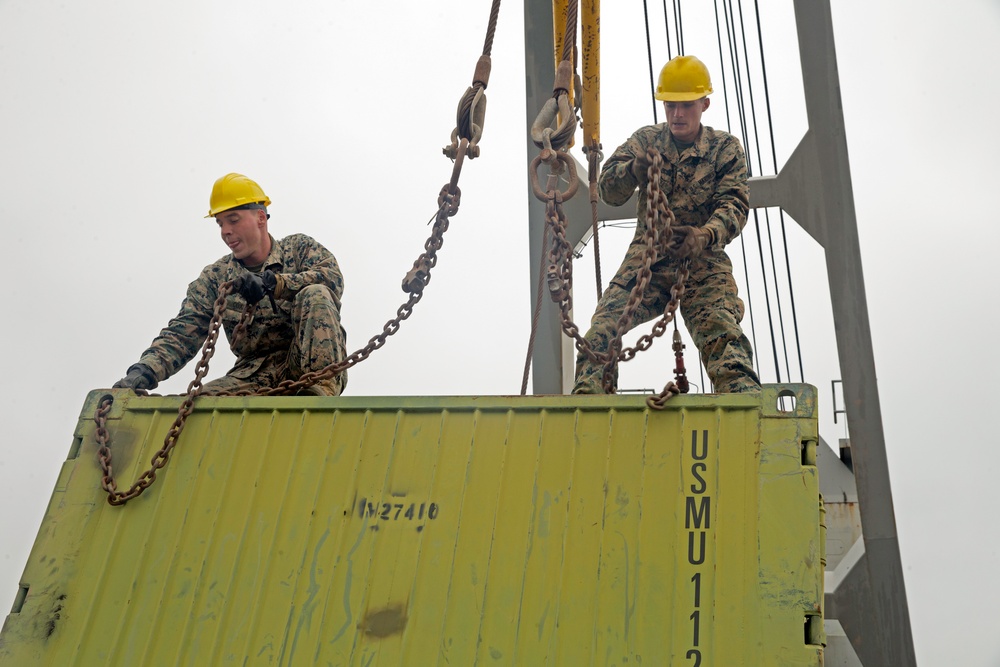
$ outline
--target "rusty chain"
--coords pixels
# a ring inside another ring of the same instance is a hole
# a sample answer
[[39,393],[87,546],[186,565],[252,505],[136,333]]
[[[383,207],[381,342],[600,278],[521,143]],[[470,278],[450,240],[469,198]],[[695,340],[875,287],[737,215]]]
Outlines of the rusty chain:
[[[366,359],[375,351],[384,346],[388,338],[399,330],[402,322],[410,316],[415,305],[422,298],[424,289],[431,279],[431,270],[437,263],[437,252],[443,245],[443,236],[449,225],[449,218],[458,212],[461,194],[457,184],[469,141],[463,138],[456,156],[451,179],[441,190],[431,235],[424,245],[424,250],[402,282],[402,289],[410,295],[407,301],[398,308],[396,317],[386,323],[380,333],[372,337],[364,347],[345,358],[322,369],[305,373],[296,380],[285,380],[274,387],[255,391],[228,392],[220,395],[235,396],[263,395],[268,396],[293,394],[312,385],[332,378]],[[139,495],[155,481],[157,469],[163,468],[193,408],[195,399],[203,389],[202,380],[207,373],[221,327],[226,298],[231,292],[234,284],[230,281],[220,286],[207,336],[202,348],[202,356],[196,367],[195,379],[190,383],[184,400],[162,446],[153,457],[150,468],[140,475],[136,482],[125,492],[118,491],[113,472],[110,439],[106,424],[113,399],[109,397],[102,400],[95,412],[96,438],[99,445],[98,455],[103,474],[100,487],[108,493],[108,504],[118,506]],[[252,320],[256,307],[255,303],[245,308],[234,330],[233,341],[238,340]]]
[[[616,367],[618,362],[631,360],[637,352],[648,350],[654,339],[662,335],[675,316],[689,273],[687,260],[679,268],[664,315],[655,323],[651,333],[642,336],[634,347],[622,348],[621,340],[627,325],[631,320],[652,277],[652,266],[658,258],[669,252],[673,226],[676,220],[658,184],[663,158],[655,149],[649,148],[645,157],[648,162],[646,192],[647,197],[646,230],[643,236],[644,248],[641,266],[625,307],[616,324],[616,333],[605,352],[596,352],[581,334],[579,328],[572,320],[572,248],[565,236],[567,223],[562,204],[576,193],[578,181],[574,164],[565,152],[545,149],[532,162],[529,173],[534,195],[546,204],[546,227],[553,240],[549,253],[550,262],[548,274],[550,297],[559,306],[562,329],[574,342],[575,348],[592,362],[603,365],[602,386],[606,393],[614,393]],[[551,174],[545,192],[541,188],[537,171],[542,161],[550,166]],[[569,185],[564,192],[555,188],[555,178],[565,170],[569,173]]]
[[649,408],[656,410],[663,410],[668,400],[674,396],[684,393],[688,393],[690,387],[686,372],[683,355],[684,346],[675,320],[672,348],[675,354],[675,380],[669,382],[660,393],[647,397],[646,403]]
[[679,395],[681,392],[678,386],[674,381],[670,381],[662,391],[655,395],[647,397],[646,402],[647,406],[655,410],[663,410],[670,398]]
[[[202,381],[209,369],[209,361],[214,353],[218,336],[222,326],[222,317],[226,300],[234,287],[231,280],[220,286],[207,336],[202,348],[202,355],[196,366],[195,378],[188,386],[185,398],[162,446],[153,457],[150,468],[143,472],[127,491],[119,492],[113,474],[112,457],[106,423],[113,399],[105,398],[98,407],[94,418],[97,425],[96,435],[99,445],[98,456],[103,473],[101,486],[108,494],[108,503],[115,506],[122,505],[141,494],[156,479],[156,470],[163,468],[193,408],[194,400],[202,391]],[[237,332],[242,333],[252,317],[255,307],[248,307],[244,311],[234,331],[234,339]]]

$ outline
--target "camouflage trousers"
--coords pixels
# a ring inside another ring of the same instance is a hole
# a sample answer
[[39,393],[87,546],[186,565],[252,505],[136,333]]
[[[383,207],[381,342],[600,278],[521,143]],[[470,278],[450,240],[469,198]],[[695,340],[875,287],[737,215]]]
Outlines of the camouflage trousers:
[[[692,274],[687,281],[686,291],[681,298],[680,311],[689,332],[699,352],[715,391],[720,393],[760,391],[760,383],[752,364],[752,349],[739,324],[744,314],[743,302],[737,295],[737,286],[731,273],[724,272],[704,275]],[[623,311],[636,278],[625,284],[616,277],[602,295],[585,338],[594,350],[604,353],[615,334],[617,321]],[[672,267],[658,268],[654,264],[652,279],[630,322],[625,325],[626,331],[663,315],[670,298],[670,290],[676,275]],[[603,365],[594,363],[584,353],[577,353],[574,393],[604,394],[602,386]],[[614,381],[617,388],[618,370],[615,366]]]
[[[318,371],[345,358],[346,342],[346,333],[340,323],[339,309],[331,290],[325,285],[312,284],[305,287],[296,294],[291,312],[292,324],[295,331],[295,337],[288,350],[278,350],[253,360],[250,368],[257,367],[250,373],[236,373],[234,368],[226,375],[205,384],[202,393],[207,396],[247,391],[255,392],[273,387],[285,380],[298,380],[305,372]],[[330,395],[341,395],[347,383],[347,371],[325,382],[324,393]],[[247,366],[242,363],[237,366]]]

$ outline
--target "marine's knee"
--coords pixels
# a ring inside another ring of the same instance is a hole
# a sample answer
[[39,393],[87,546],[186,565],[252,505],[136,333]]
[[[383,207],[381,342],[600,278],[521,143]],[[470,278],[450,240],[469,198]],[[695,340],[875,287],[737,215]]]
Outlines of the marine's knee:
[[304,287],[296,294],[294,304],[295,317],[328,317],[339,318],[339,305],[332,290],[327,285],[312,284]]
[[304,286],[296,295],[294,300],[298,303],[320,300],[323,301],[334,301],[332,290],[328,286],[320,284],[312,284]]
[[599,308],[592,317],[590,327],[586,333],[585,338],[590,341],[597,339],[606,339],[614,335],[617,323],[618,315],[612,310],[608,308]]

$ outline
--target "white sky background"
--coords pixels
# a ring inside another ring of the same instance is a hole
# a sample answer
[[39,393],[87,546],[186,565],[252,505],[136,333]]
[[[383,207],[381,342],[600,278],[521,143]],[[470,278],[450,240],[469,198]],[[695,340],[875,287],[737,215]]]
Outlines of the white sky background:
[[[422,249],[439,190],[452,171],[440,148],[449,141],[457,101],[469,84],[485,31],[490,2],[348,3],[176,2],[155,10],[145,3],[0,0],[0,218],[4,229],[7,306],[0,334],[4,382],[0,418],[5,426],[0,461],[0,611],[11,600],[88,391],[113,384],[177,310],[187,284],[225,251],[212,221],[202,219],[213,180],[232,170],[255,178],[272,198],[272,234],[308,233],[334,251],[346,276],[344,319],[352,351],[379,332],[405,297],[398,284]],[[992,128],[1000,90],[996,69],[1000,6],[996,0],[956,0],[951,3],[839,0],[832,10],[884,425],[914,638],[920,665],[1000,666],[993,494],[1000,458],[986,394],[1000,371],[993,351],[997,301],[990,255],[1000,238],[990,197],[996,187],[999,140]],[[397,336],[349,375],[351,395],[517,394],[530,322],[527,234],[521,3],[503,6],[494,51],[482,158],[466,163],[462,175],[463,205],[451,225],[425,297]],[[607,154],[651,116],[641,3],[635,0],[604,14],[602,135]],[[788,221],[807,380],[821,390],[821,432],[833,445],[844,427],[832,424],[830,380],[838,377],[821,250]],[[790,0],[764,0],[763,28],[779,164],[790,154],[806,127]],[[669,341],[624,370],[622,386],[661,388],[670,375]],[[685,6],[685,49],[713,64],[715,23],[700,26],[691,2]],[[577,318],[585,327],[595,303],[590,248],[577,267]],[[609,229],[601,235],[605,282],[612,275],[633,232]],[[726,127],[722,97],[717,95],[703,122]],[[182,392],[194,373],[191,365],[158,391]],[[212,362],[212,376],[223,373],[232,361],[227,349]]]

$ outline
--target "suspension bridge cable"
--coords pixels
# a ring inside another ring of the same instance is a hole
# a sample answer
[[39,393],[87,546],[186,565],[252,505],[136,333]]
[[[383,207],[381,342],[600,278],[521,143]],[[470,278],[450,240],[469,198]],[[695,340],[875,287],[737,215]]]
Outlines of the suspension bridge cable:
[[[804,382],[804,369],[797,317],[789,255],[784,214],[783,210],[779,209],[779,215],[782,238],[785,250],[786,272],[788,279],[789,296],[791,306],[794,334],[800,374],[800,381]],[[770,133],[772,158],[775,174],[778,170],[773,125],[773,120],[770,103],[766,61],[764,53],[759,7],[758,0],[754,0],[754,4],[765,96],[769,133]]]

